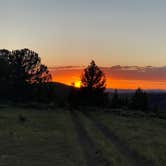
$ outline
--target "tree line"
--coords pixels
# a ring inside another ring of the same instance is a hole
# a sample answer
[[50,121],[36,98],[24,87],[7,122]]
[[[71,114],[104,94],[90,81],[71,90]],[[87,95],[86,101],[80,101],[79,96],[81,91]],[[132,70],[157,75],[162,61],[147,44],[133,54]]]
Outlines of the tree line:
[[[58,95],[54,93],[54,85],[52,82],[52,77],[49,71],[47,66],[41,63],[41,59],[37,53],[31,50],[27,49],[16,50],[10,51],[3,48],[0,52],[0,100],[11,100],[21,102],[32,101],[47,102],[56,102]],[[143,110],[148,110],[148,98],[147,94],[140,89],[137,89],[134,95],[129,99],[128,97],[122,98],[119,95],[117,89],[109,98],[109,94],[105,92],[106,86],[106,78],[103,72],[95,63],[96,62],[92,60],[90,64],[84,70],[81,77],[81,86],[79,89],[72,87],[71,88],[67,101],[64,102],[67,103],[71,106],[86,105],[107,107],[114,108],[119,108],[123,107]]]
[[5,49],[1,49],[3,50],[0,50],[0,88],[1,100],[5,99],[24,100],[28,100],[31,98],[35,97],[35,92],[37,97],[37,90],[40,86],[40,90],[42,86],[43,85],[51,81],[51,75],[48,70],[47,66],[43,65],[40,58],[37,53],[28,49],[24,49],[11,51]]
[[109,93],[105,92],[106,86],[106,78],[104,74],[101,69],[97,66],[93,60],[92,61],[88,67],[84,69],[84,71],[81,78],[81,88],[76,90],[77,89],[73,89],[73,91],[71,95],[71,102],[69,102],[75,105],[75,106],[80,105],[86,105],[108,107],[116,109],[120,108],[127,109],[132,109],[136,110],[147,111],[149,108],[148,96],[146,92],[145,92],[140,88],[138,88],[132,96],[122,96],[118,94],[118,90],[116,89],[109,97]]

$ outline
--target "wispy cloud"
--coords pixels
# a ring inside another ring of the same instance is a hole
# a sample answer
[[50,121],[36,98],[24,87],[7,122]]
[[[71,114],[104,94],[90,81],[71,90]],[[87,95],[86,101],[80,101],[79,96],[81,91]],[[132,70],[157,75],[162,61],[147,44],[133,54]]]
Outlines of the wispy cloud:
[[57,66],[55,67],[49,67],[50,72],[51,71],[60,70],[75,70],[82,69],[85,67],[83,66]]
[[[137,66],[124,66],[116,65],[118,66],[106,67],[101,67],[101,68],[105,74],[113,79],[118,79],[131,80],[135,80],[158,81],[166,81],[166,66],[160,67],[147,66],[143,67]],[[53,67],[49,68],[51,72],[66,71],[73,71],[73,73],[77,72],[82,72],[84,68],[84,66],[60,66],[58,67]],[[81,73],[80,74],[81,76]]]
[[103,68],[103,71],[109,76],[114,79],[134,80],[138,80],[155,81],[166,81],[166,66],[162,67],[144,66],[146,67],[132,66],[113,66],[109,68]]

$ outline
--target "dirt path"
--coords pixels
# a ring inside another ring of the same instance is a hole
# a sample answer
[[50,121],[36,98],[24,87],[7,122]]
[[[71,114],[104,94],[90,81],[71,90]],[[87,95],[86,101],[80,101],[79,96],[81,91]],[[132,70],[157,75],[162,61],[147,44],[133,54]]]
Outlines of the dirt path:
[[84,154],[86,158],[87,166],[111,166],[110,162],[107,160],[102,156],[102,152],[97,149],[97,147],[93,141],[88,135],[88,134],[83,125],[80,119],[75,111],[71,111],[71,114],[72,120],[75,126],[76,131],[78,136],[78,140],[82,147],[84,152]]
[[93,117],[89,114],[85,113],[83,113],[87,118],[93,122],[94,126],[100,130],[106,138],[108,138],[117,148],[129,161],[133,166],[154,166],[154,165],[153,161],[150,161],[145,158],[139,154],[135,151],[129,148],[129,146],[125,143],[126,142],[122,140],[117,136],[109,129],[105,125],[98,121]]

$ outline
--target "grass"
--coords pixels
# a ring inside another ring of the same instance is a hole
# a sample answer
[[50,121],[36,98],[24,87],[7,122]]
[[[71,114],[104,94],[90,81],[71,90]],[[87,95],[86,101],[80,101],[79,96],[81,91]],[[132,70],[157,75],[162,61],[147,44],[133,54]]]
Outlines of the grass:
[[[17,166],[43,166],[49,166],[53,165],[64,166],[84,166],[85,162],[80,145],[78,144],[75,131],[70,116],[69,112],[60,110],[58,111],[52,111],[46,112],[34,110],[27,110],[15,108],[0,109],[0,165],[9,166],[13,165]],[[19,119],[20,115],[27,118],[25,122],[21,122]]]
[[101,121],[112,131],[120,138],[123,140],[125,140],[128,145],[146,158],[150,160],[153,160],[156,166],[161,166],[165,165],[166,159],[166,120],[156,118],[148,117],[135,117],[129,116],[131,117],[125,117],[114,114],[108,113],[93,113],[93,117],[94,116],[100,121]]
[[79,117],[83,123],[84,126],[88,134],[95,143],[97,145],[98,149],[98,150],[102,156],[103,157],[111,163],[111,165],[118,166],[123,166],[125,165],[130,166],[130,164],[126,158],[124,158],[123,154],[120,153],[114,144],[113,144],[104,136],[103,135],[100,130],[97,129],[92,122],[87,118],[80,112],[79,115]]
[[[53,165],[62,166],[87,166],[86,158],[82,146],[78,140],[78,136],[70,112],[63,109],[40,111],[36,109],[28,108],[6,107],[0,107],[0,166],[9,166],[13,165],[18,166],[55,166]],[[136,151],[147,159],[153,160],[156,166],[161,166],[165,165],[166,159],[166,120],[144,116],[123,116],[112,113],[105,113],[101,111],[99,112],[92,112],[91,115],[106,126],[122,140],[126,142],[130,148]],[[110,140],[104,136],[102,132],[97,128],[95,127],[94,123],[80,112],[77,112],[78,116],[89,137],[95,144],[100,156],[104,159],[108,160],[112,165],[117,166],[131,165],[128,160]]]

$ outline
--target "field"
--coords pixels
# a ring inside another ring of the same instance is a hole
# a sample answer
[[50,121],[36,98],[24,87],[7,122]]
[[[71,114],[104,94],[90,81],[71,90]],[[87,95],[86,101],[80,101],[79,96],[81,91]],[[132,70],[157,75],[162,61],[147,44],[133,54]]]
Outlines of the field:
[[62,109],[42,110],[40,111],[36,109],[12,107],[2,107],[0,110],[0,166],[55,166],[53,165],[62,166],[111,166],[161,166],[165,165],[166,159],[166,120],[162,119],[145,116],[124,116],[114,113],[100,111],[96,112],[87,112],[87,108],[80,110],[82,111],[74,110]]

